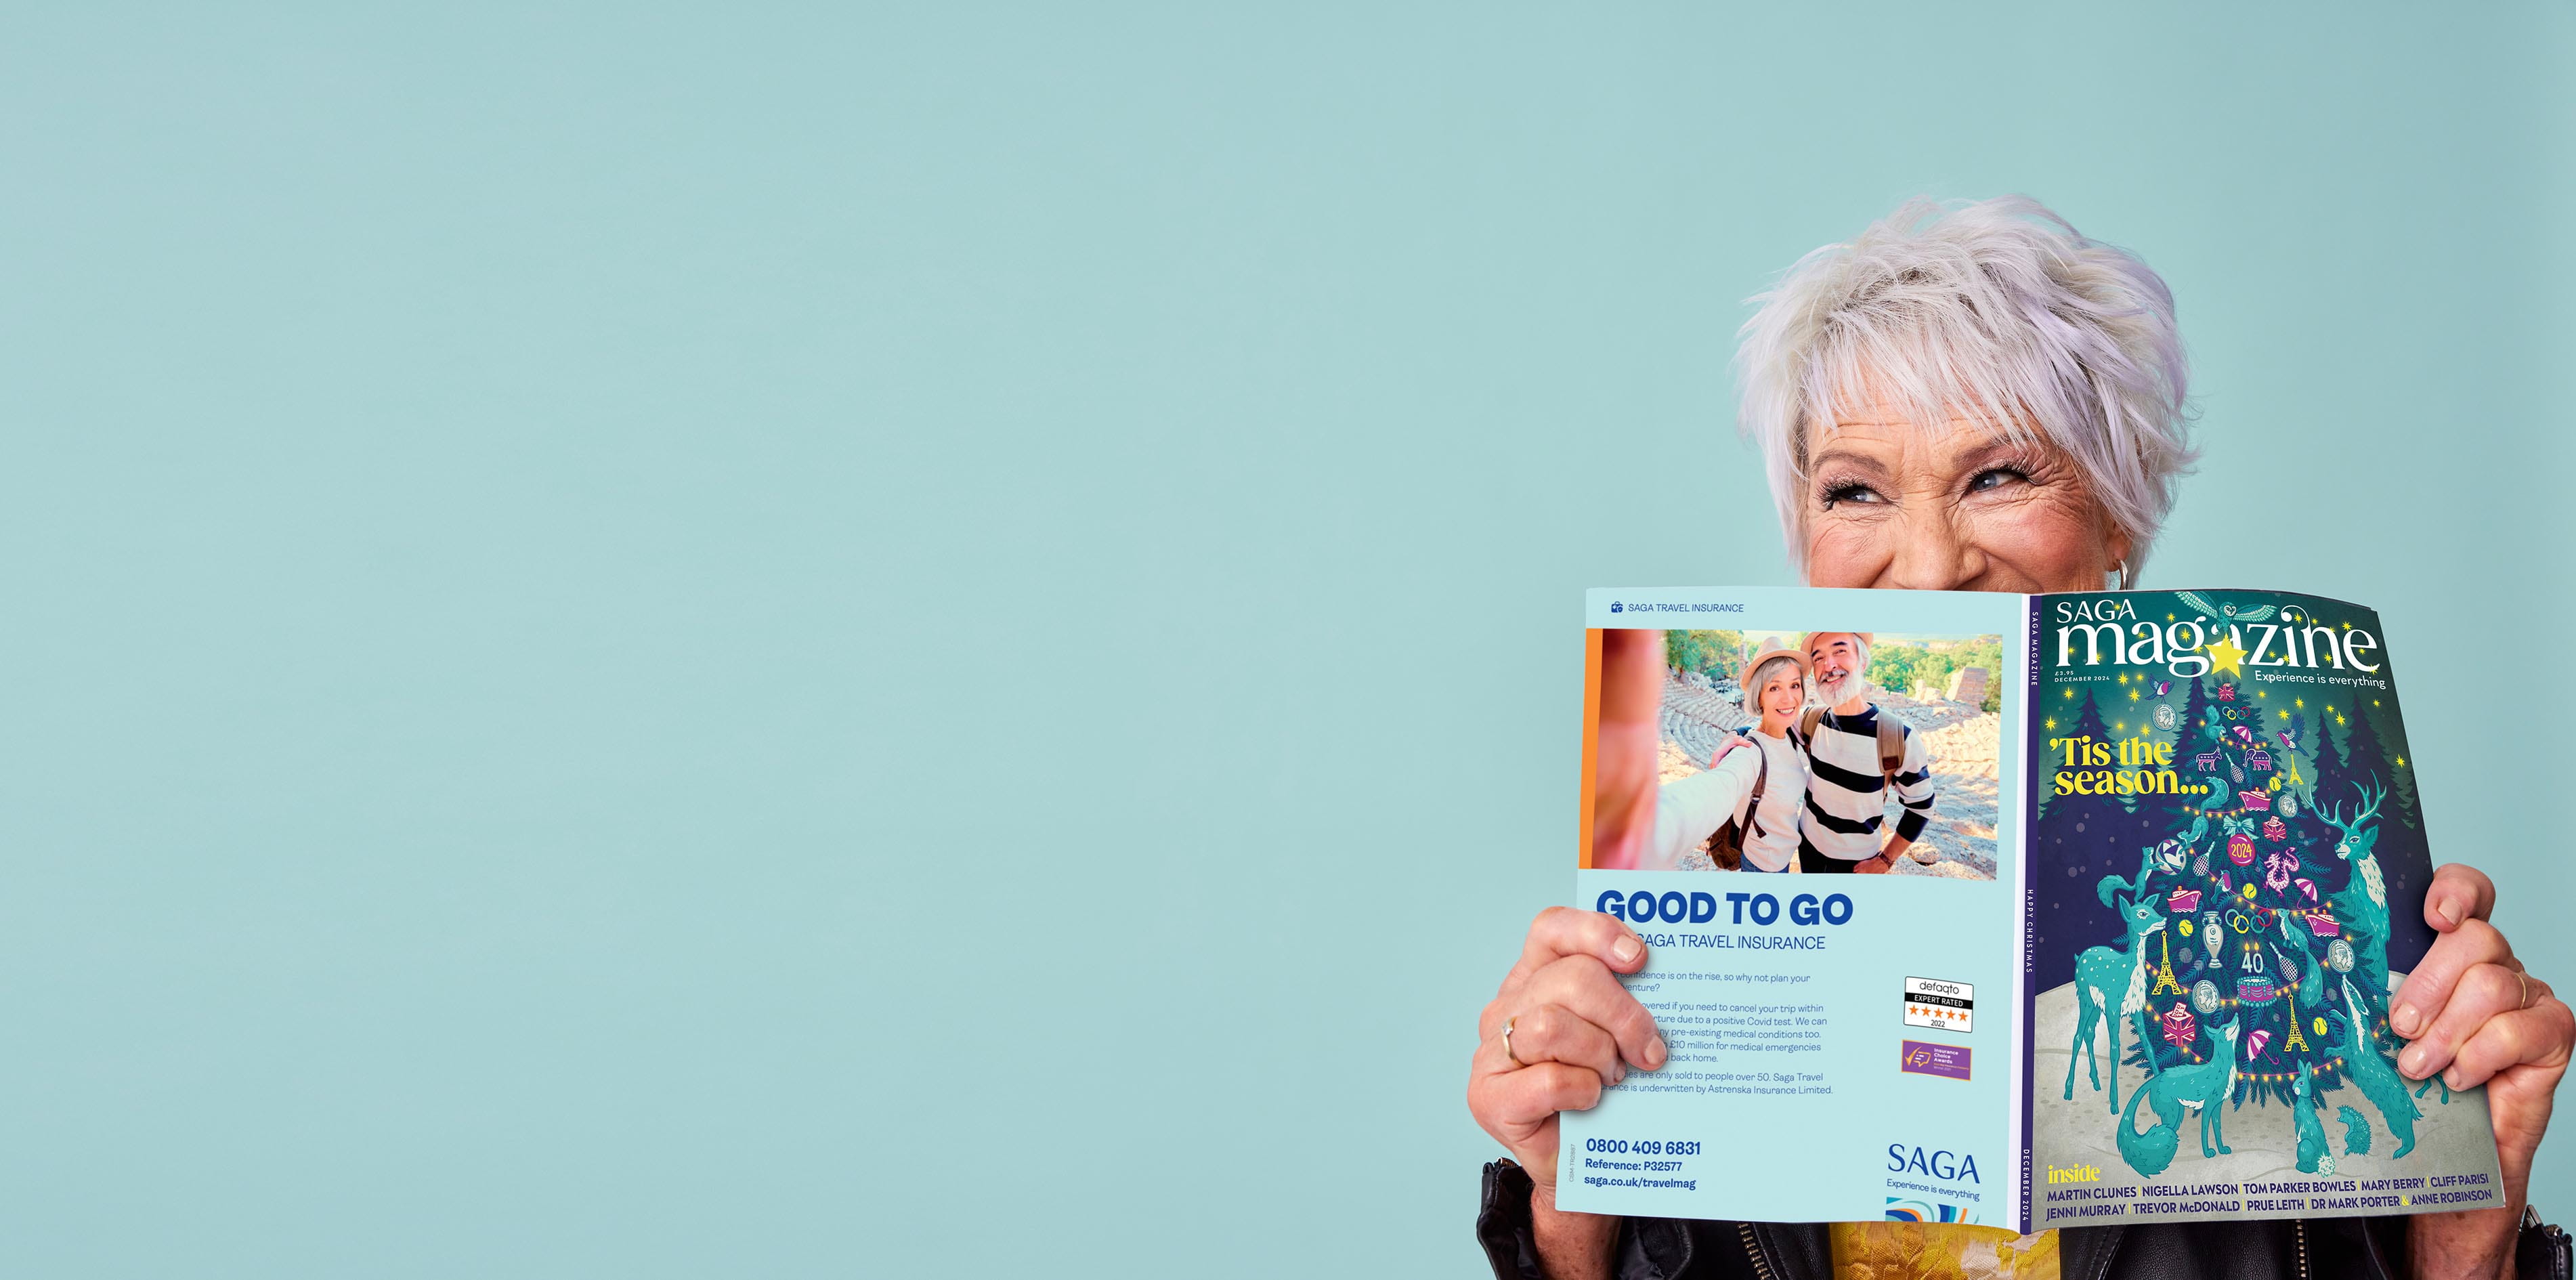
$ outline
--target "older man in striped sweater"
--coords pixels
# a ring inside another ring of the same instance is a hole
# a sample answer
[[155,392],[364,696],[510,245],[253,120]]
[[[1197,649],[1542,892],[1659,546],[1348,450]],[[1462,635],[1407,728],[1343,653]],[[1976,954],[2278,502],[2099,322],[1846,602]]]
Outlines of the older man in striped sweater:
[[[1801,830],[1800,870],[1806,872],[1886,873],[1922,833],[1936,804],[1928,750],[1920,736],[1895,716],[1869,702],[1866,675],[1873,633],[1809,632],[1800,643],[1809,656],[1823,711],[1810,710],[1800,721],[1800,739],[1813,769]],[[1882,840],[1886,793],[1892,788],[1903,809],[1893,833]]]

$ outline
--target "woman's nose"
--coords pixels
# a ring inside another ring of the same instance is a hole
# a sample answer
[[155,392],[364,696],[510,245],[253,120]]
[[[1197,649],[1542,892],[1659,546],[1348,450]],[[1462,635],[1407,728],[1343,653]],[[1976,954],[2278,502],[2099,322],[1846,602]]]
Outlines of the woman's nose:
[[1929,590],[1959,590],[1972,576],[1973,549],[1950,509],[1932,503],[1916,507],[1901,524],[1902,532],[1889,566],[1890,585],[1902,589]]

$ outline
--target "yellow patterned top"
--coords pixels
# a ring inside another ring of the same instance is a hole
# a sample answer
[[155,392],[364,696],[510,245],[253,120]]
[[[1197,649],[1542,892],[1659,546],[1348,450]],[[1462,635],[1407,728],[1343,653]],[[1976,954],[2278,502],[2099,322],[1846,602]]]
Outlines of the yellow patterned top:
[[2059,1233],[2050,1229],[2025,1237],[2003,1227],[1887,1221],[1830,1225],[1833,1280],[2060,1280]]

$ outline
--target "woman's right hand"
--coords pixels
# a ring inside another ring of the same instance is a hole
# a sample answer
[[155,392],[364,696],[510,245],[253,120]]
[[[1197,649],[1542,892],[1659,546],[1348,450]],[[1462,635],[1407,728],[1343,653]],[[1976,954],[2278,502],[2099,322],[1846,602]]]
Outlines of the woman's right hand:
[[[1603,913],[1551,906],[1531,923],[1522,955],[1480,1017],[1480,1042],[1472,1061],[1467,1101],[1478,1123],[1506,1147],[1538,1187],[1534,1210],[1552,1210],[1557,1170],[1558,1112],[1592,1108],[1606,1086],[1619,1082],[1629,1069],[1657,1070],[1669,1056],[1651,1015],[1621,984],[1616,975],[1637,973],[1647,962],[1646,946],[1623,922]],[[1507,1053],[1502,1033],[1507,1021],[1514,1027]]]
[[1731,752],[1741,748],[1746,748],[1752,745],[1751,740],[1740,733],[1729,733],[1713,752],[1708,768],[1712,770]]

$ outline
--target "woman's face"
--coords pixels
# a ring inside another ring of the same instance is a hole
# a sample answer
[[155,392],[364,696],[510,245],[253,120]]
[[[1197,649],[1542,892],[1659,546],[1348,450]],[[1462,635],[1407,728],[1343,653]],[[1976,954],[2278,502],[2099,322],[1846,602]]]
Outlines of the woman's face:
[[1972,418],[1918,426],[1886,404],[1843,415],[1830,432],[1810,426],[1805,517],[1809,584],[1813,586],[2023,592],[2100,591],[2108,572],[2128,554],[2128,538],[2115,531],[2070,458],[2042,442],[2018,444]]
[[1793,666],[1773,674],[1765,681],[1758,700],[1763,712],[1762,721],[1764,728],[1775,731],[1786,725],[1804,705],[1805,697],[1804,678]]

